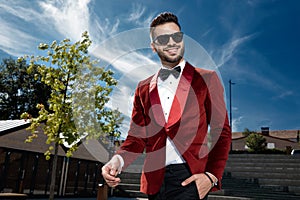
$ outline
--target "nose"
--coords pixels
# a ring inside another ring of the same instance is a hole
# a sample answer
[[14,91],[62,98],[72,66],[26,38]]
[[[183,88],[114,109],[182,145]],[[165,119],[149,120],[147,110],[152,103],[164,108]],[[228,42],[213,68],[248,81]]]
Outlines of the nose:
[[171,36],[169,37],[168,46],[170,44],[171,45],[176,44],[176,43]]

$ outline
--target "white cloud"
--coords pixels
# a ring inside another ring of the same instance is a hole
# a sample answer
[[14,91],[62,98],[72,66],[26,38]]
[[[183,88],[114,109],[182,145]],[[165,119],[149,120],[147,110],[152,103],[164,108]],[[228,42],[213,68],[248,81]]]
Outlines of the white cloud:
[[139,26],[145,27],[149,27],[151,21],[154,17],[154,14],[149,14],[146,16],[145,17],[146,8],[140,4],[134,3],[133,5],[132,3],[132,8],[130,13],[128,19],[129,22],[135,24]]
[[42,9],[43,15],[50,21],[48,22],[53,23],[56,30],[63,35],[73,40],[78,40],[83,32],[89,30],[90,14],[88,5],[90,2],[90,0],[74,0],[56,1],[48,0],[43,2],[39,2],[39,4]]
[[201,33],[201,37],[205,37],[210,35],[208,34],[212,34],[210,33],[215,29],[212,28],[207,29],[202,35]]
[[117,21],[113,23],[107,18],[103,20],[101,20],[96,17],[96,20],[93,20],[90,25],[92,27],[94,27],[89,31],[93,33],[93,37],[95,38],[97,42],[102,41],[106,38],[117,33],[120,22],[119,18],[115,20]]
[[238,111],[238,108],[236,107],[232,107],[232,111]]
[[78,41],[84,31],[88,31],[94,43],[101,41],[117,32],[120,21],[118,18],[113,24],[108,18],[101,19],[93,12],[90,9],[90,4],[91,0],[67,0],[63,1],[53,0],[47,0],[43,1],[7,1],[4,3],[0,3],[1,12],[0,13],[0,27],[6,27],[2,29],[0,34],[1,44],[0,48],[12,55],[17,56],[25,54],[31,54],[36,50],[36,46],[42,41],[47,42],[49,35],[52,40],[58,40],[64,38],[68,38],[74,41]]
[[22,5],[20,1],[7,1],[4,3],[0,3],[0,7],[4,13],[5,11],[6,13],[17,17],[25,21],[38,21],[41,19],[42,15],[38,12],[35,10],[31,8],[27,2],[22,2]]
[[239,118],[233,118],[232,121],[232,132],[238,132],[240,129],[240,124],[242,124],[243,117],[241,116],[237,117]]
[[37,39],[33,36],[23,31],[19,30],[13,25],[9,23],[8,23],[2,19],[0,19],[0,26],[6,28],[1,29],[0,36],[0,42],[1,40],[0,48],[6,52],[11,55],[18,56],[31,53],[31,47],[33,43],[36,43]]
[[140,4],[133,4],[132,11],[133,11],[130,15],[128,19],[130,21],[136,21],[140,19],[145,12],[145,7],[144,7]]
[[29,23],[32,29],[36,25],[42,24],[43,20],[43,16],[36,10],[35,11],[36,7],[32,6],[32,2],[22,1],[6,1],[4,2],[0,2],[0,10],[1,8],[0,17],[0,28],[1,26],[0,39],[1,43],[0,48],[6,52],[14,56],[18,56],[26,54],[31,54],[33,49],[37,46],[38,40],[37,36],[33,35],[31,31],[32,31],[28,26]]
[[294,92],[289,90],[288,91],[284,91],[277,96],[272,99],[283,99],[292,95],[294,95]]
[[239,37],[233,36],[228,43],[224,44],[222,49],[212,52],[212,55],[216,54],[216,57],[215,60],[218,68],[222,66],[229,61],[234,57],[234,55],[240,46],[246,42],[251,39],[256,35],[254,34],[250,34],[252,35],[248,35],[241,37]]

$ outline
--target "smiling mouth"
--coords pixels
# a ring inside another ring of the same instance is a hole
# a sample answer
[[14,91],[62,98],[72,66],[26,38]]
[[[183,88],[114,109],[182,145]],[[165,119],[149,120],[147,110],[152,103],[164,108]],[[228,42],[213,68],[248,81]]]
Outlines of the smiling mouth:
[[171,54],[176,54],[178,51],[179,47],[177,46],[175,47],[169,47],[164,49],[164,51],[165,51]]

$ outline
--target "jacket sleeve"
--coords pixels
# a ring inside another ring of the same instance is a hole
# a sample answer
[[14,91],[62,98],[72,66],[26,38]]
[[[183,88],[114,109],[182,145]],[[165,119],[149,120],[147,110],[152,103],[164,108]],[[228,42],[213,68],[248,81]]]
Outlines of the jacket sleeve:
[[224,99],[224,90],[216,72],[212,72],[210,77],[207,82],[209,94],[206,100],[207,119],[210,126],[210,151],[208,155],[208,161],[206,167],[206,171],[211,173],[216,176],[218,180],[218,184],[216,188],[213,188],[213,190],[221,189],[221,181],[225,167],[229,152],[231,144],[231,130],[229,124],[227,112]]
[[135,92],[132,113],[128,135],[125,141],[121,146],[119,150],[116,153],[123,157],[124,163],[123,169],[127,168],[144,150],[146,142],[146,124],[144,111],[140,97],[140,87],[138,86]]

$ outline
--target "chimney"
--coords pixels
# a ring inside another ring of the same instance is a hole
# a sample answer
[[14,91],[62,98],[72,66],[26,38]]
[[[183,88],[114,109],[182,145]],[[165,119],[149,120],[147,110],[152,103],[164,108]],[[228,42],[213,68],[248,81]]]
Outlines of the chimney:
[[261,131],[262,135],[266,135],[267,137],[269,134],[269,127],[261,127]]

